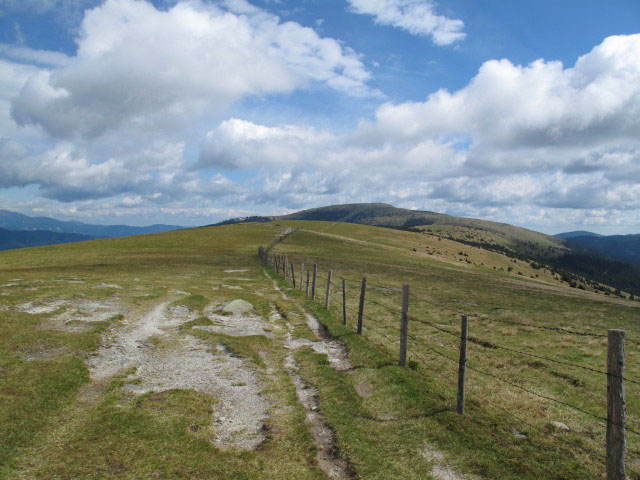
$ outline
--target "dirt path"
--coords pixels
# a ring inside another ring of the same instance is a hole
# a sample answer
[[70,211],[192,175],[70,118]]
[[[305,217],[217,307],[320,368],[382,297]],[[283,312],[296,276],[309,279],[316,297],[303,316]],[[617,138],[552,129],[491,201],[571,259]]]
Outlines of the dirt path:
[[[297,399],[304,408],[306,421],[318,451],[316,458],[318,464],[328,477],[337,480],[350,480],[358,477],[348,463],[340,454],[338,450],[335,433],[318,410],[319,406],[316,388],[306,383],[299,374],[299,367],[291,352],[285,359],[284,366],[291,378],[295,387]],[[315,341],[292,337],[293,325],[287,322],[288,331],[284,348],[294,351],[300,348],[309,347],[317,353],[326,355],[332,367],[339,371],[346,371],[352,368],[346,347],[340,342],[330,339],[327,333],[318,320],[298,305],[305,317],[307,325],[319,341]],[[274,289],[285,299],[289,299],[277,286],[274,280]],[[283,317],[277,312],[272,312],[270,318]]]

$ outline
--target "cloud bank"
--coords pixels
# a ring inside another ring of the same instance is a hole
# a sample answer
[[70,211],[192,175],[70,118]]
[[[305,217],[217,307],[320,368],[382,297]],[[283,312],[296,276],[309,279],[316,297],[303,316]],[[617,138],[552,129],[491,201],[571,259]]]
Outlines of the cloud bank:
[[[610,36],[570,66],[542,59],[520,66],[505,59],[487,60],[463,89],[426,92],[423,101],[383,104],[349,131],[331,130],[312,125],[244,118],[232,106],[247,98],[265,100],[305,89],[378,100],[371,75],[360,55],[336,39],[323,37],[311,28],[281,19],[242,0],[228,0],[215,5],[197,0],[181,2],[162,10],[143,0],[110,0],[86,12],[77,39],[77,53],[72,56],[0,45],[9,60],[0,60],[0,188],[37,188],[32,207],[81,212],[87,216],[109,211],[119,215],[146,216],[153,212],[192,218],[249,214],[268,213],[342,202],[373,201],[540,226],[570,222],[586,225],[605,221],[637,226],[640,215],[640,35]],[[462,24],[436,15],[433,2],[351,0],[352,8],[418,34],[433,36],[435,43],[448,44],[463,38]],[[427,23],[428,14],[440,19]]]

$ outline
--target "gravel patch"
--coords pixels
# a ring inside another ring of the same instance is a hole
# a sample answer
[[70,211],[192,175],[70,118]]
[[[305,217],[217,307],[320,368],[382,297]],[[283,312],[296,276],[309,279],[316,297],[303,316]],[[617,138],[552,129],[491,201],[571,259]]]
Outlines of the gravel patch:
[[235,300],[222,307],[222,311],[233,314],[231,315],[221,315],[213,312],[221,307],[218,303],[214,306],[208,306],[205,310],[205,314],[213,323],[213,325],[201,326],[194,326],[193,329],[219,333],[232,336],[252,336],[257,335],[269,337],[273,336],[270,330],[272,327],[261,316],[247,313],[253,310],[253,305],[243,300]]
[[125,389],[138,395],[152,391],[158,392],[173,389],[191,389],[218,399],[219,403],[214,406],[214,413],[211,427],[215,435],[214,443],[217,448],[224,449],[252,450],[265,440],[264,422],[267,418],[270,405],[266,398],[262,396],[258,376],[244,359],[232,356],[225,348],[219,345],[214,353],[210,352],[208,347],[191,336],[178,338],[168,349],[157,348],[147,349],[135,372],[141,383],[125,385]]
[[[137,372],[127,380],[137,382],[124,385],[124,390],[134,394],[141,394],[153,391],[158,392],[173,389],[191,389],[216,398],[219,402],[214,407],[212,427],[215,437],[213,443],[220,449],[252,450],[265,440],[264,422],[268,416],[270,404],[262,394],[258,375],[252,365],[242,358],[233,356],[220,344],[213,353],[207,344],[189,335],[180,335],[175,327],[194,317],[186,307],[176,306],[168,307],[169,303],[165,302],[158,305],[133,323],[127,323],[107,336],[107,343],[88,362],[92,378],[96,380],[107,378],[124,369],[135,367]],[[246,321],[248,317],[238,316],[229,317],[219,316],[227,320],[233,319],[239,323]]]
[[101,302],[89,300],[77,299],[68,302],[64,305],[66,308],[64,312],[49,319],[44,326],[50,328],[66,331],[75,332],[81,332],[86,331],[91,327],[90,323],[97,322],[106,321],[119,314],[124,313],[122,308],[117,302]]
[[168,303],[161,303],[145,315],[136,323],[126,322],[123,327],[107,335],[106,346],[102,346],[87,362],[93,379],[100,380],[111,376],[126,368],[136,366],[141,363],[144,356],[144,349],[152,345],[147,341],[154,335],[162,335],[163,331],[159,328],[166,319],[165,313]]
[[101,288],[108,288],[119,289],[123,289],[123,287],[119,285],[114,284],[110,284],[102,283],[101,284],[95,285],[90,288],[94,288],[96,289]]
[[477,480],[478,477],[470,475],[462,475],[449,466],[446,461],[445,455],[427,442],[425,442],[421,451],[419,452],[422,457],[429,462],[434,464],[432,468],[431,475],[437,480]]

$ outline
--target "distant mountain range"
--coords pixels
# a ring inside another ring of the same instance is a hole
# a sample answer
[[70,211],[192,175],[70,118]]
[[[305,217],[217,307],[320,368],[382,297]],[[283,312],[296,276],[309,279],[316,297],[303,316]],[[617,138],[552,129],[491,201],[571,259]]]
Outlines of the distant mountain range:
[[30,231],[9,231],[0,227],[0,250],[5,250],[21,248],[84,241],[96,239],[97,237],[72,233],[62,233],[38,230]]
[[640,234],[622,235],[599,236],[593,234],[579,236],[565,237],[565,244],[574,251],[589,254],[597,254],[620,261],[630,263],[640,267]]
[[163,232],[185,228],[184,227],[173,225],[166,225],[160,224],[141,227],[122,225],[94,225],[76,221],[62,221],[47,217],[32,217],[15,212],[4,210],[0,210],[0,228],[13,231],[34,231],[34,230],[87,235],[94,237],[119,237]]
[[573,232],[568,232],[562,233],[555,235],[556,237],[565,239],[577,237],[602,237],[603,235],[587,231],[571,231]]
[[47,217],[33,217],[6,210],[0,210],[0,250],[84,241],[102,238],[130,236],[170,231],[185,228],[180,226],[159,224],[143,227],[120,225],[95,225],[74,221],[62,221]]

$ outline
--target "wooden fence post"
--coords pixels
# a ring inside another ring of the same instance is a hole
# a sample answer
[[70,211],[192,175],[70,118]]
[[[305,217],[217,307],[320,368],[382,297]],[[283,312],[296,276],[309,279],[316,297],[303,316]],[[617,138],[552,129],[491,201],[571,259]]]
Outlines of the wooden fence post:
[[306,274],[306,295],[307,299],[309,297],[310,281],[310,273],[309,269],[307,269]]
[[296,279],[295,274],[294,265],[292,262],[290,265],[292,284],[293,282],[293,288],[296,288]]
[[458,385],[457,404],[457,414],[464,415],[465,399],[466,366],[467,362],[467,349],[468,327],[468,316],[463,314],[461,318],[460,354],[459,359]]
[[409,298],[409,285],[403,285],[403,290],[402,311],[401,315],[400,338],[400,346],[399,365],[403,367],[406,365],[407,342],[408,330],[408,320]]
[[342,290],[343,310],[343,325],[347,325],[347,320],[346,299],[346,281],[343,277],[342,280]]
[[332,271],[330,268],[328,271],[327,284],[325,301],[325,305],[324,308],[327,309],[329,308],[330,298],[331,287],[332,275]]
[[626,403],[624,385],[625,365],[624,330],[610,329],[608,333],[607,380],[607,394],[608,418],[606,436],[606,446],[607,480],[626,480],[626,475],[625,467],[626,451]]
[[313,269],[312,286],[311,299],[315,301],[316,292],[317,272],[317,264],[314,264]]
[[362,334],[363,322],[364,305],[365,299],[367,279],[364,276],[362,279],[360,299],[359,306],[358,316],[357,331],[358,334]]
[[285,281],[288,280],[288,274],[289,276],[288,268],[289,264],[288,259],[288,255],[285,255],[284,260],[284,270],[283,272]]
[[301,263],[300,276],[300,281],[299,285],[301,292],[303,289],[303,280],[304,266],[304,262]]

